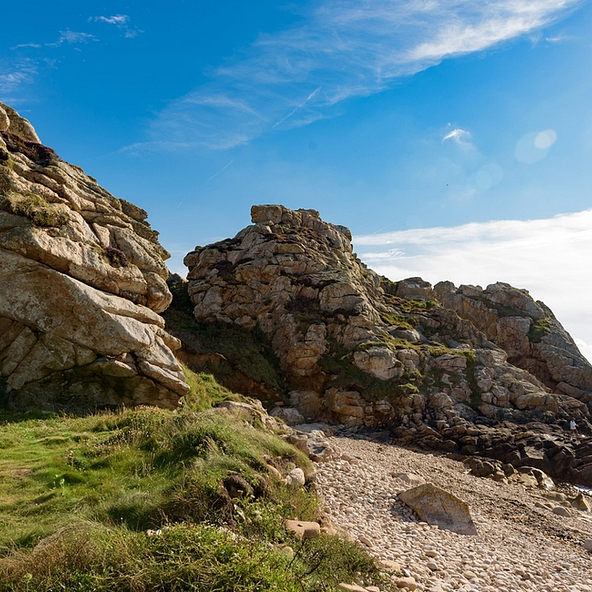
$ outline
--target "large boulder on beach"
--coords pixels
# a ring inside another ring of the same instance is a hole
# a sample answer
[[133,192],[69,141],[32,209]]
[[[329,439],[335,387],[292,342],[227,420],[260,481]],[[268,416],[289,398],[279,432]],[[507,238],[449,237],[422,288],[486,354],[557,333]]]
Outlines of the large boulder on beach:
[[420,519],[431,525],[435,525],[442,529],[465,535],[478,535],[477,530],[472,519],[468,505],[458,497],[430,483],[426,483],[399,493],[399,499],[415,512]]

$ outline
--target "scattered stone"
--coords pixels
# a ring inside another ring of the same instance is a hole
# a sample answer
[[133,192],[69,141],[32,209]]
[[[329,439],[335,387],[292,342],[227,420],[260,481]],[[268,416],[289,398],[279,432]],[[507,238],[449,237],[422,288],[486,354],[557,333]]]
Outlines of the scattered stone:
[[589,512],[592,511],[592,503],[590,497],[580,492],[575,498],[570,501],[573,507],[581,511]]
[[552,509],[553,513],[560,516],[564,517],[568,517],[572,515],[571,514],[570,511],[566,508],[562,506],[557,506]]
[[384,569],[400,573],[401,571],[401,565],[396,561],[388,559],[383,559],[379,562]]
[[434,524],[441,528],[460,534],[471,535],[476,535],[477,531],[474,524],[467,504],[452,494],[430,483],[427,483],[400,493],[398,497],[424,520],[429,524]]
[[342,590],[349,592],[367,592],[368,589],[358,585],[354,584],[339,583],[338,586],[339,589]]
[[289,559],[293,559],[294,555],[294,551],[292,547],[288,545],[282,544],[275,544],[271,546],[284,555]]
[[286,477],[286,484],[291,486],[300,485],[302,486],[305,485],[306,479],[303,470],[299,468],[295,468],[288,473]]
[[318,537],[320,533],[320,525],[316,522],[304,521],[290,520],[286,520],[286,529],[295,533],[297,537],[306,540]]
[[395,583],[398,588],[406,588],[410,591],[416,590],[418,586],[416,580],[412,577],[403,577],[397,579]]
[[406,472],[393,473],[393,476],[398,480],[410,487],[413,487],[421,485],[425,483],[425,479],[415,474]]
[[292,426],[298,425],[304,423],[304,418],[300,412],[296,409],[292,407],[276,407],[270,411],[270,415],[278,418],[284,421],[287,425]]

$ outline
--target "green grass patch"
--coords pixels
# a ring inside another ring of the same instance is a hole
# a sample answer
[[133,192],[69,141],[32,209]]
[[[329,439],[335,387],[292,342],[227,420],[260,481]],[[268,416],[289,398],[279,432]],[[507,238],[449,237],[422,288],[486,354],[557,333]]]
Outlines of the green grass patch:
[[385,312],[381,312],[380,316],[383,321],[388,324],[404,330],[413,330],[415,325],[418,323],[418,319],[411,316],[407,316],[400,314],[389,313]]
[[[354,545],[326,535],[301,545],[283,528],[285,518],[319,519],[318,500],[310,487],[286,487],[269,468],[270,464],[283,473],[297,465],[310,475],[310,462],[302,453],[262,427],[258,412],[240,409],[206,408],[230,394],[207,376],[186,372],[192,391],[182,409],[175,412],[151,408],[108,412],[82,417],[0,411],[0,589],[13,592],[62,590],[93,591],[136,591],[335,590],[339,581],[352,582],[359,571],[367,581],[379,581],[375,563]],[[282,549],[285,544],[297,551],[293,558]]]
[[[367,581],[382,583],[373,561],[353,544],[334,537],[324,536],[306,542],[293,558],[278,545],[272,545],[214,525],[174,525],[151,537],[130,531],[80,523],[58,533],[30,552],[18,552],[0,561],[0,579],[6,592],[70,590],[82,592],[181,592],[186,591],[215,592],[295,592],[323,590],[336,590],[339,581],[351,581],[356,573],[364,575]],[[297,542],[286,536],[285,542],[297,547]]]
[[417,312],[421,313],[432,309],[439,306],[437,302],[432,300],[412,299],[407,299],[401,298],[398,304],[402,311],[406,313],[412,313]]

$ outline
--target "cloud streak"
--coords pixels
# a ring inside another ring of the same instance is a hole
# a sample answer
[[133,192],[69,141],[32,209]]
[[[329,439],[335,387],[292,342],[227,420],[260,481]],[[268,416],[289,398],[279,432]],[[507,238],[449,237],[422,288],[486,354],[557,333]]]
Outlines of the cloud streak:
[[548,219],[524,221],[507,220],[484,223],[473,223],[451,228],[430,228],[354,237],[354,243],[360,256],[370,267],[394,280],[416,276],[420,276],[434,284],[442,280],[450,280],[457,284],[477,284],[482,286],[501,281],[529,290],[532,296],[548,304],[566,328],[578,342],[583,353],[592,361],[592,305],[588,296],[592,291],[592,277],[588,272],[592,250],[592,209],[577,213],[562,215]]
[[486,3],[469,0],[317,0],[307,11],[301,23],[278,33],[263,35],[245,52],[245,57],[213,71],[210,81],[172,103],[161,112],[151,129],[152,140],[167,138],[180,143],[191,137],[204,147],[223,149],[247,142],[265,133],[303,125],[336,114],[336,105],[351,98],[371,95],[387,88],[398,78],[419,72],[447,58],[484,50],[505,41],[535,32],[577,7],[581,0],[492,0]]
[[36,67],[31,63],[27,61],[10,69],[3,73],[0,73],[0,100],[7,103],[19,101],[14,97],[24,86],[32,82],[36,73]]
[[443,143],[448,140],[452,140],[455,144],[466,150],[475,149],[471,141],[471,133],[467,131],[460,128],[456,128],[448,133],[443,137],[442,142]]
[[88,19],[89,22],[97,22],[116,26],[119,29],[124,32],[124,36],[127,38],[133,38],[144,31],[129,27],[130,18],[129,15],[121,14],[109,16],[95,16]]

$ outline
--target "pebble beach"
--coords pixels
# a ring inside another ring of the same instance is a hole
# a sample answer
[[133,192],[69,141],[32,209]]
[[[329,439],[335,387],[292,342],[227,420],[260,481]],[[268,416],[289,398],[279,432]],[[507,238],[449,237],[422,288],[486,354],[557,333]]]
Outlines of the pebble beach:
[[[586,540],[592,538],[592,513],[573,509],[567,499],[577,490],[567,486],[548,492],[515,483],[504,483],[471,475],[464,463],[437,454],[421,452],[363,439],[332,436],[327,441],[340,452],[332,460],[316,464],[318,490],[324,501],[324,510],[334,525],[360,544],[394,574],[391,579],[400,589],[442,592],[461,590],[480,592],[521,591],[554,592],[592,592],[592,553],[584,548]],[[422,482],[430,482],[456,495],[467,503],[478,532],[476,536],[457,534],[420,521],[417,516],[398,499],[399,493]]]

